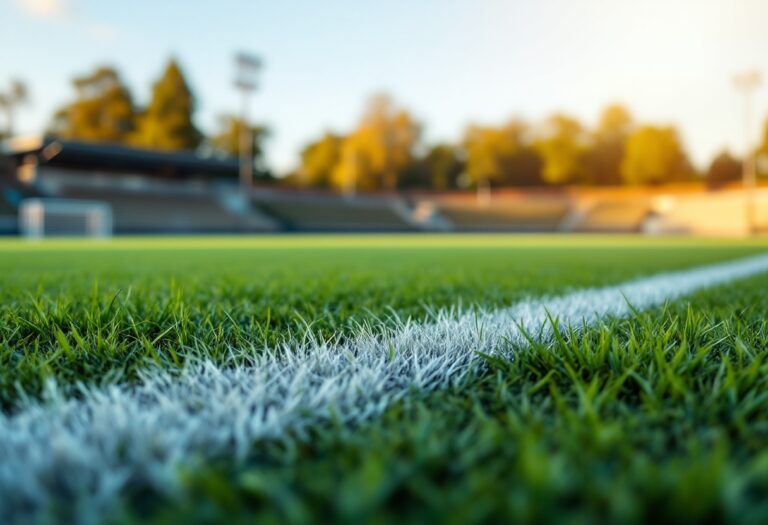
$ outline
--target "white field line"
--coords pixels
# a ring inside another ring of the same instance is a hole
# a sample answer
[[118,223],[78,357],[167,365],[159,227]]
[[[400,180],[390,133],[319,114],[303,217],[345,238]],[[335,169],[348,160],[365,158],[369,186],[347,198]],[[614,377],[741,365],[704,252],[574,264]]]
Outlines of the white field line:
[[347,423],[367,420],[412,391],[429,391],[460,382],[479,361],[477,352],[491,353],[525,341],[520,328],[544,340],[551,336],[548,314],[566,325],[592,324],[607,316],[626,316],[634,308],[645,309],[707,287],[768,271],[768,254],[741,260],[642,278],[614,286],[578,291],[559,297],[525,301],[511,307],[487,313],[458,315],[442,310],[427,324],[405,323],[381,336],[365,332],[342,344],[305,342],[256,355],[247,365],[218,366],[210,362],[197,362],[176,373],[154,370],[147,372],[138,385],[84,388],[79,400],[65,396],[50,384],[44,401],[27,401],[12,415],[0,415],[0,522],[41,521],[66,507],[70,521],[95,522],[114,511],[124,488],[130,484],[149,484],[162,492],[178,490],[178,467],[194,468],[195,462],[219,456],[245,456],[255,440],[285,436],[287,431],[301,434],[308,426],[330,418]]

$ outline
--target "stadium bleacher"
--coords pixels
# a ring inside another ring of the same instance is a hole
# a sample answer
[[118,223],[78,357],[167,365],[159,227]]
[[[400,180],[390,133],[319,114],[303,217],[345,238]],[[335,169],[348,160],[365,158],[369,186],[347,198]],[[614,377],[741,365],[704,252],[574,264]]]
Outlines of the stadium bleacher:
[[609,199],[598,201],[590,205],[574,224],[573,231],[584,232],[640,232],[646,219],[652,211],[651,201],[645,197],[635,199],[623,199],[613,200]]
[[247,199],[238,192],[238,159],[205,157],[192,152],[171,152],[142,150],[118,145],[79,142],[46,136],[13,138],[0,144],[6,163],[10,165],[10,175],[0,182],[0,201],[9,201],[2,193],[23,191],[41,199],[76,200],[110,205],[115,233],[197,233],[271,231],[279,228],[275,221],[250,208]]
[[203,195],[161,194],[145,192],[116,192],[81,189],[69,189],[61,192],[60,197],[105,202],[111,206],[115,231],[119,233],[192,232],[208,233],[225,232],[260,231],[273,229],[273,223],[257,214],[242,215],[229,211],[213,197]]
[[504,196],[495,197],[488,203],[479,202],[473,195],[465,197],[449,197],[436,200],[437,210],[451,225],[454,230],[461,231],[555,231],[570,209],[570,201],[561,197],[535,196],[531,197],[519,196],[508,197]]
[[268,192],[254,195],[253,202],[261,211],[278,220],[286,229],[296,231],[411,231],[417,229],[416,225],[402,209],[400,203],[388,198],[346,197],[331,195],[313,195],[294,192]]

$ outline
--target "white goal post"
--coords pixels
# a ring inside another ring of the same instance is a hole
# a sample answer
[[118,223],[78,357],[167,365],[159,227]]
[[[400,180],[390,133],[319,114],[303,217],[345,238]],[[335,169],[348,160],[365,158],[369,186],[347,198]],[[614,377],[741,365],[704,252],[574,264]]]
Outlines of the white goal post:
[[110,205],[104,202],[66,199],[48,199],[35,198],[23,200],[19,208],[19,219],[20,233],[24,236],[30,238],[40,238],[48,236],[68,236],[109,237],[112,233],[112,211]]

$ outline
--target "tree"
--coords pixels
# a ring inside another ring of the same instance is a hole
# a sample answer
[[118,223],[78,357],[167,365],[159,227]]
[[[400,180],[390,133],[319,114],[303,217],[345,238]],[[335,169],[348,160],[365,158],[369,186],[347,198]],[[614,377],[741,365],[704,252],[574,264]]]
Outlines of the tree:
[[521,120],[512,119],[502,127],[490,127],[470,126],[465,135],[464,145],[466,150],[467,162],[466,174],[473,185],[482,185],[486,183],[494,183],[500,185],[533,185],[541,183],[541,160],[532,146],[529,126]]
[[680,142],[676,130],[672,127],[662,127],[647,125],[640,127],[629,136],[626,148],[626,153],[622,162],[621,168],[624,181],[630,184],[657,184],[682,180],[688,177],[691,172],[691,168]]
[[706,178],[709,185],[714,187],[741,180],[742,176],[742,163],[731,155],[728,151],[723,151],[714,158],[707,171]]
[[15,114],[17,107],[28,102],[28,90],[26,86],[22,81],[16,80],[11,80],[8,91],[4,92],[0,92],[0,110],[4,111],[6,115],[6,129],[4,134],[9,137],[13,136],[14,132]]
[[457,178],[464,172],[465,164],[462,153],[458,147],[448,144],[436,144],[429,148],[426,154],[415,160],[403,174],[400,181],[400,186],[407,188],[425,188],[437,190],[445,190],[457,187]]
[[[219,129],[210,139],[210,144],[214,151],[228,155],[235,156],[239,156],[241,149],[241,141],[242,119],[233,115],[224,115],[219,118]],[[251,130],[253,160],[255,168],[260,171],[266,171],[263,143],[269,135],[269,130],[263,126],[253,126]]]
[[456,187],[456,182],[458,177],[464,170],[464,163],[457,148],[447,144],[439,144],[431,147],[421,162],[427,175],[427,187],[437,190],[444,190]]
[[491,127],[470,126],[466,132],[464,142],[467,158],[467,164],[466,175],[473,185],[482,186],[491,183],[501,183],[505,177],[507,159],[514,153],[516,147],[513,140],[503,129]]
[[194,149],[201,143],[202,135],[193,123],[193,115],[195,108],[194,98],[190,88],[177,62],[171,58],[162,76],[153,86],[152,98],[149,105],[139,118],[138,131],[131,140],[137,145],[154,149],[173,150]]
[[630,113],[622,106],[618,104],[612,104],[605,108],[601,114],[597,127],[593,134],[587,158],[588,181],[595,184],[608,185],[616,185],[622,183],[621,163],[624,156],[627,139],[632,130],[633,122]]
[[77,100],[55,112],[51,128],[53,134],[65,138],[89,141],[122,143],[126,141],[135,128],[135,111],[131,95],[128,89],[122,82],[116,70],[112,67],[104,66],[98,68],[91,74],[75,78],[73,84],[77,93]]
[[560,114],[555,114],[546,121],[539,137],[535,142],[535,148],[543,160],[542,180],[550,184],[563,184],[584,182],[587,176],[586,157],[588,142],[588,136],[582,125],[574,118]]
[[381,188],[382,178],[374,174],[370,158],[366,151],[366,147],[361,134],[352,134],[342,140],[340,152],[338,161],[334,167],[330,177],[331,186],[346,193],[354,193],[359,190],[367,191]]
[[331,187],[334,169],[340,163],[343,138],[327,131],[320,139],[306,146],[301,153],[301,165],[298,175],[298,183],[305,186],[322,187]]
[[420,126],[406,110],[396,108],[388,95],[377,95],[371,99],[363,118],[357,128],[343,141],[339,163],[334,169],[332,179],[333,185],[351,192],[357,189],[364,190],[395,189],[400,177],[413,161],[414,149],[420,134]]
[[528,123],[519,119],[511,119],[504,127],[504,132],[513,140],[515,147],[512,153],[506,160],[506,171],[503,184],[517,186],[541,185],[542,181],[543,161],[533,145],[533,131]]

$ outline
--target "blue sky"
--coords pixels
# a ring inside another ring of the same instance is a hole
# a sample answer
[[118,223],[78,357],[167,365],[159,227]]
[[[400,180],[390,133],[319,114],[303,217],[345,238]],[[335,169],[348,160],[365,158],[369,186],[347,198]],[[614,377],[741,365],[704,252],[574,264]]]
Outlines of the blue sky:
[[677,124],[695,161],[702,166],[723,146],[739,153],[743,150],[742,105],[730,78],[745,67],[763,72],[764,82],[755,99],[761,122],[768,114],[768,0],[409,0],[370,1],[356,0],[210,0],[133,0],[129,2],[88,0],[0,0],[0,87],[13,77],[28,82],[34,101],[18,115],[20,132],[39,132],[55,109],[73,97],[69,79],[102,63],[116,64],[140,104],[147,100],[149,87],[171,55],[178,57],[199,99],[198,124],[211,131],[219,114],[238,110],[238,98],[232,87],[233,51],[246,49],[261,55],[265,62],[260,91],[253,101],[253,119],[267,123],[275,132],[268,146],[269,161],[278,169],[291,168],[302,146],[325,129],[348,130],[355,124],[369,95],[386,90],[425,123],[425,140],[458,140],[468,122],[499,124],[512,115],[537,120],[556,110],[571,113],[591,125],[604,105],[615,100],[627,105],[639,121]]

